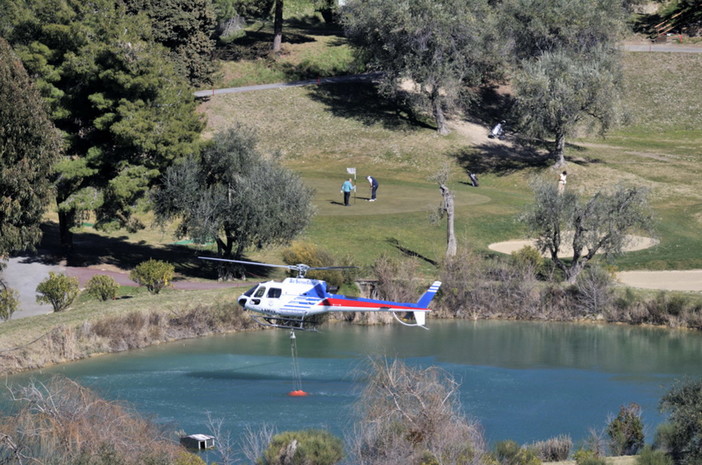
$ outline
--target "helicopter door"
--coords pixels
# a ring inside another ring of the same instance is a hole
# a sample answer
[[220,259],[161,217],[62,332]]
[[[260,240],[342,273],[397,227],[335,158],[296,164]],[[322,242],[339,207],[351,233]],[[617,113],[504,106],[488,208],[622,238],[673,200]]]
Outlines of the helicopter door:
[[266,308],[271,310],[276,311],[281,308],[282,304],[281,301],[282,289],[277,287],[270,287],[264,299],[262,299],[262,305]]

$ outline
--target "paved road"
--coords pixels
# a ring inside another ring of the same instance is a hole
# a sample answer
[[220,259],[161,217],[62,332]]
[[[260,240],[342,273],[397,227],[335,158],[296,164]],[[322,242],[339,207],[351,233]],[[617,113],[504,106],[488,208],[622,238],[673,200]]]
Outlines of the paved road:
[[[260,85],[226,88],[202,90],[194,92],[195,97],[200,98],[206,98],[225,94],[236,93],[292,87],[296,87],[344,82],[359,82],[370,81],[378,78],[381,73],[371,73],[365,74],[329,77],[290,82],[266,84]],[[702,46],[679,44],[662,44],[650,42],[643,42],[639,43],[626,43],[621,46],[622,50],[633,52],[658,52],[681,53],[702,53]]]

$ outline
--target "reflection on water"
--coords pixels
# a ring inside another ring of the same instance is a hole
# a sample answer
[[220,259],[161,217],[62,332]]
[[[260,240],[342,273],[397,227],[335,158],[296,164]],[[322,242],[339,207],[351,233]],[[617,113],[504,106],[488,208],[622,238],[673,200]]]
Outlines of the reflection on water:
[[207,432],[207,412],[222,420],[235,437],[248,425],[274,424],[278,431],[308,428],[327,428],[340,436],[350,431],[353,419],[353,404],[363,383],[361,371],[368,356],[398,357],[415,366],[440,365],[461,382],[461,399],[465,412],[480,421],[490,442],[511,438],[521,443],[545,439],[561,434],[570,434],[575,441],[585,438],[591,428],[602,428],[610,414],[616,414],[620,406],[635,401],[642,406],[648,441],[662,418],[657,411],[658,401],[677,378],[702,376],[702,337],[699,333],[634,327],[491,321],[431,322],[430,332],[393,325],[382,327],[331,326],[318,333],[297,334],[297,344],[303,389],[312,395],[295,399],[286,395],[292,388],[289,333],[282,331],[264,331],[177,342],[125,354],[110,355],[12,377],[9,383],[60,373],[94,389],[106,398],[130,402],[141,412],[189,433]]

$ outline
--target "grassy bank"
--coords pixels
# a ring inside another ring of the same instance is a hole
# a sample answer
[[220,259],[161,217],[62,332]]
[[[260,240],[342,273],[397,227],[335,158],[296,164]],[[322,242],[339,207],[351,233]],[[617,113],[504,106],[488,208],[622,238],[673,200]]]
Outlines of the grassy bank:
[[104,353],[118,352],[176,340],[228,332],[248,330],[256,327],[232,299],[232,289],[220,289],[203,291],[165,291],[158,295],[144,293],[128,294],[114,301],[100,302],[87,298],[65,311],[4,322],[0,334],[0,373],[8,374],[65,362],[73,361]]

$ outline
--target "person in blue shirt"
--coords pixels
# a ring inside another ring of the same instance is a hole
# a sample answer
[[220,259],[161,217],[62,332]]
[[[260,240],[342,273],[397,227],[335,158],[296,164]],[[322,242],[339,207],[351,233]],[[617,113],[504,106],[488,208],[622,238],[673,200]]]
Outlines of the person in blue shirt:
[[369,181],[371,190],[371,197],[368,201],[372,202],[376,201],[376,195],[378,187],[378,183],[376,179],[370,175],[365,178]]
[[352,178],[350,178],[344,182],[341,187],[341,193],[343,193],[344,199],[344,205],[349,207],[349,203],[350,197],[351,192],[355,190],[355,187],[352,182]]

